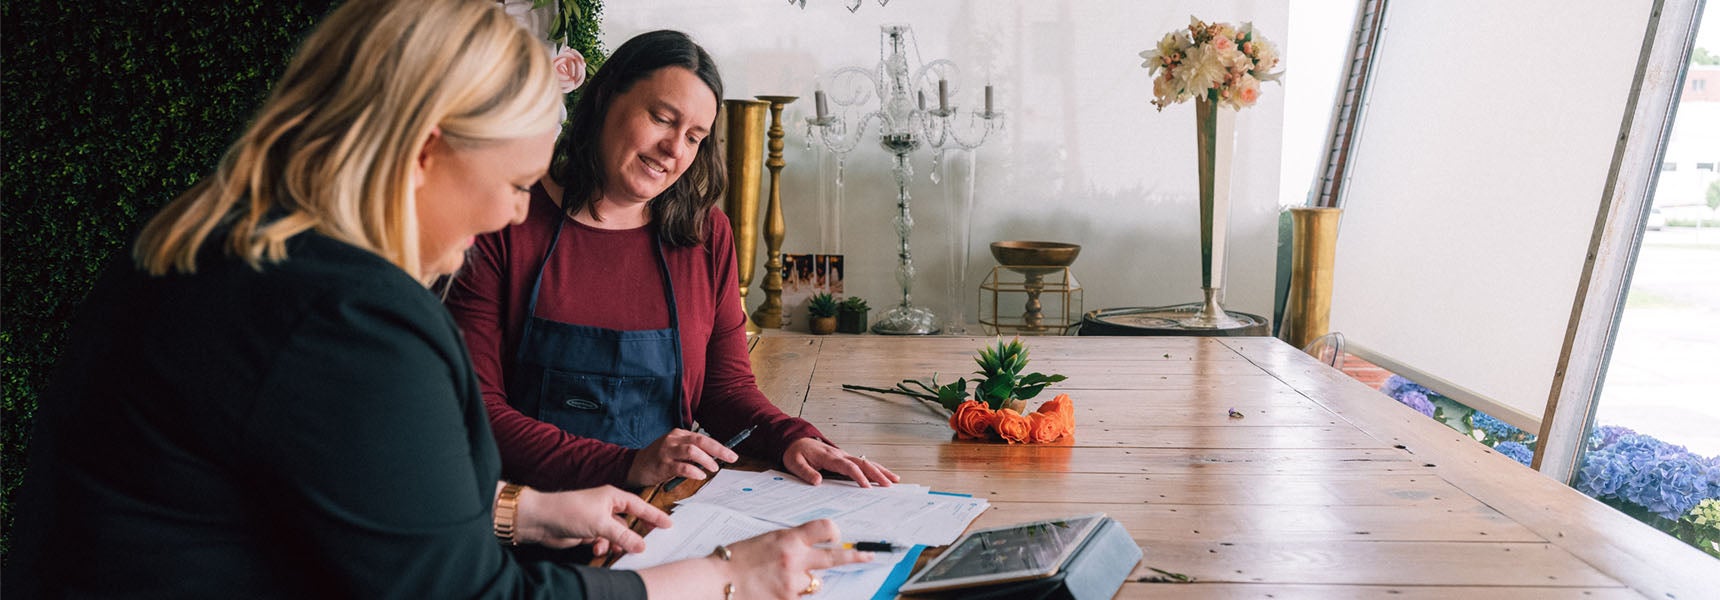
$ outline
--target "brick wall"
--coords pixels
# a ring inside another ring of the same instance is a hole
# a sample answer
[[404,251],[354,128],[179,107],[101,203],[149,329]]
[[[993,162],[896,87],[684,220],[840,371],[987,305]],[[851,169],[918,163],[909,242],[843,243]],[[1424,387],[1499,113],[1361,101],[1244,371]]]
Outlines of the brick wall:
[[1378,366],[1372,364],[1354,355],[1346,353],[1342,370],[1351,377],[1368,385],[1377,390],[1391,377],[1392,373]]

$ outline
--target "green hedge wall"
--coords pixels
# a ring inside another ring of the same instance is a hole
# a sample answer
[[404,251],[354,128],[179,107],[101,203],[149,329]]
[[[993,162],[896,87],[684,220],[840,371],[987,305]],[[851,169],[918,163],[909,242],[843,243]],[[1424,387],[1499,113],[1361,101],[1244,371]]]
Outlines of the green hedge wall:
[[[145,218],[213,169],[226,147],[235,139],[282,71],[300,39],[337,1],[228,0],[224,2],[173,0],[119,0],[87,5],[8,0],[0,5],[0,156],[5,160],[0,179],[0,277],[0,369],[5,393],[0,405],[0,562],[9,552],[15,494],[24,468],[36,402],[64,345],[68,322],[102,266],[123,249]],[[596,66],[602,61],[597,41],[601,4],[596,0],[580,0],[588,18],[571,38]]]

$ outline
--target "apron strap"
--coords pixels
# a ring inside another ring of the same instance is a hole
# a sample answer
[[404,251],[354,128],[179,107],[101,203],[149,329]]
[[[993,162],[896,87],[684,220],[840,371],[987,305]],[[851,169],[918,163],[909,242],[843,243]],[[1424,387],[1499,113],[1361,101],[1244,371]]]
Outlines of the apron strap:
[[543,277],[548,262],[558,244],[566,218],[565,213],[561,213],[557,220],[557,226],[551,242],[540,261],[529,298],[526,322],[529,328],[531,319],[536,317],[536,307]]
[[675,373],[674,398],[679,428],[692,430],[689,402],[684,401],[684,363],[680,332],[676,294],[666,259],[666,253],[661,236],[654,231],[659,265],[663,280],[674,345]]

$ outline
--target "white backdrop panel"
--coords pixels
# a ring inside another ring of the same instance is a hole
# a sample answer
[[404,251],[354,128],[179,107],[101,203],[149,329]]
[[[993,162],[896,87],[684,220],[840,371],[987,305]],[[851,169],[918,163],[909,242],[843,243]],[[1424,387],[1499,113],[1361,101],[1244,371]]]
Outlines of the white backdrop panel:
[[[868,0],[852,15],[838,0],[810,0],[802,10],[779,0],[630,0],[607,3],[603,39],[611,49],[637,33],[662,28],[685,30],[712,53],[722,72],[730,99],[770,93],[803,96],[783,112],[788,127],[782,197],[788,229],[785,252],[814,253],[822,248],[816,205],[820,187],[817,151],[806,151],[803,121],[810,113],[814,78],[846,66],[870,67],[879,60],[879,25],[905,22],[913,27],[923,59],[950,58],[966,69],[955,104],[976,107],[987,76],[996,87],[998,109],[1008,113],[1007,128],[978,150],[970,264],[961,298],[971,323],[980,282],[995,264],[987,250],[991,241],[1027,239],[1073,242],[1084,246],[1072,270],[1085,286],[1086,308],[1157,305],[1199,300],[1198,212],[1192,103],[1156,112],[1149,102],[1151,83],[1138,55],[1166,32],[1186,26],[1190,15],[1226,22],[1252,21],[1266,37],[1282,45],[1286,65],[1295,65],[1294,49],[1286,38],[1289,5],[1279,1],[995,0],[895,0],[884,7]],[[1256,314],[1271,314],[1284,90],[1269,84],[1260,103],[1238,115],[1227,307]],[[895,191],[887,157],[870,132],[846,163],[842,250],[848,257],[847,292],[868,298],[876,313],[895,303]],[[915,156],[913,250],[919,276],[914,299],[945,314],[945,282],[952,278],[946,187],[929,182],[930,153],[922,148]]]
[[1620,126],[1651,4],[1648,0],[1423,1],[1390,4],[1371,101],[1359,140],[1338,243],[1331,325],[1362,347],[1518,411],[1514,421],[1542,418]]

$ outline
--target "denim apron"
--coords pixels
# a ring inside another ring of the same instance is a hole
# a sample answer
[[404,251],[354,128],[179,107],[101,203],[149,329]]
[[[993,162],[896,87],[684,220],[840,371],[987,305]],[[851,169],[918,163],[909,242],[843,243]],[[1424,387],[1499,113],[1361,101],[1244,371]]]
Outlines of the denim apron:
[[682,363],[676,300],[661,240],[654,235],[671,325],[667,329],[624,331],[560,322],[535,316],[544,270],[558,243],[567,217],[562,217],[536,274],[509,390],[510,404],[523,413],[556,426],[568,433],[636,449],[645,447],[676,427],[688,428],[682,400]]

